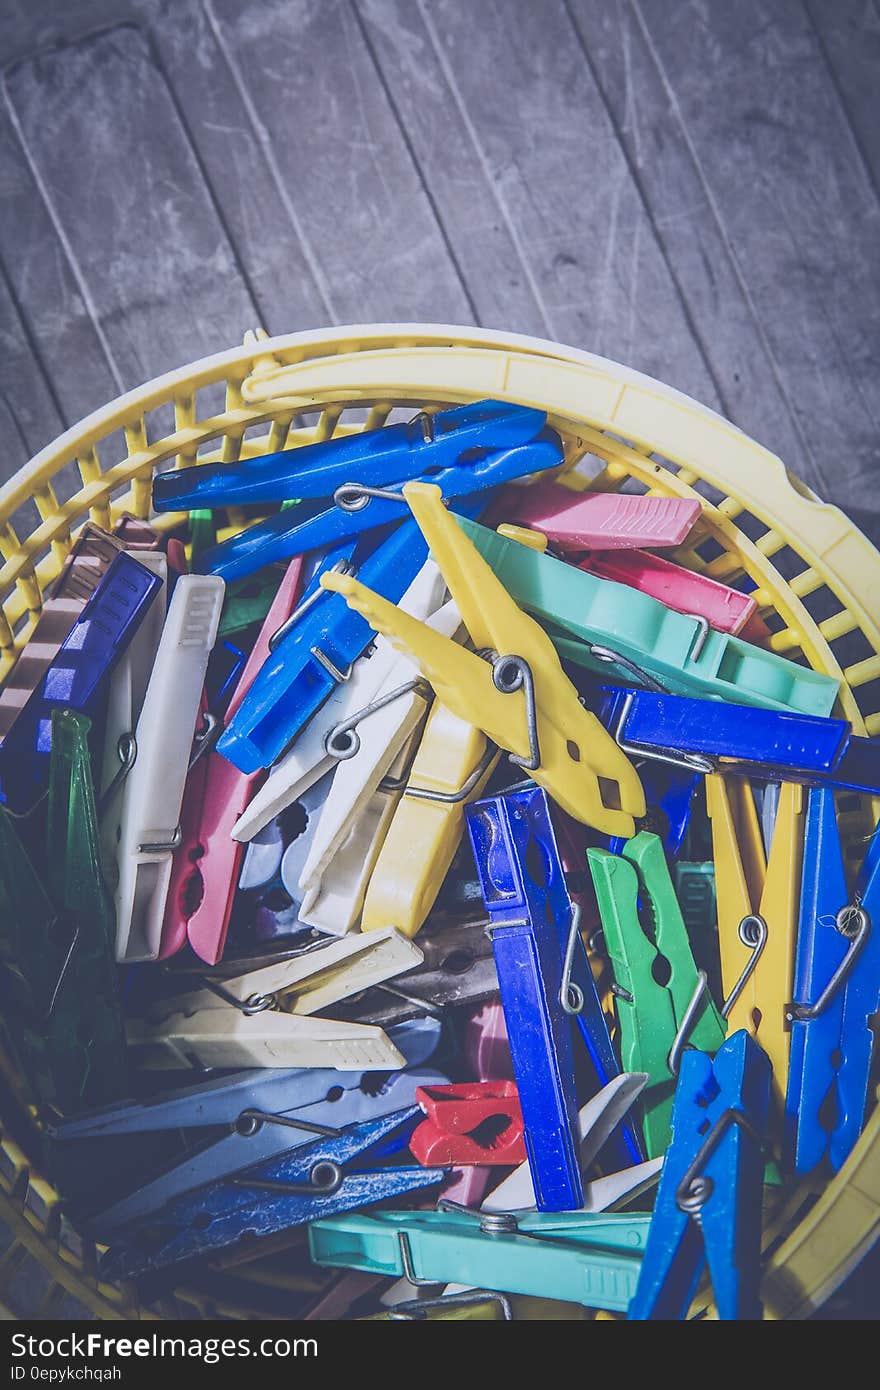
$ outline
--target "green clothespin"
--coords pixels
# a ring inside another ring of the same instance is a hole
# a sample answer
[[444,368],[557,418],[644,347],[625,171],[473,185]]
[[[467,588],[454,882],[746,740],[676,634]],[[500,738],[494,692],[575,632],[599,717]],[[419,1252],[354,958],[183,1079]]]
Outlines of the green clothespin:
[[59,1104],[63,1111],[100,1105],[125,1096],[127,1084],[125,1038],[114,962],[115,912],[102,875],[96,811],[87,737],[91,721],[68,710],[53,711],[47,830],[50,892],[58,913],[52,952],[51,991],[47,1008],[53,1039],[64,1039],[65,1055],[52,1058]]
[[[458,517],[459,524],[518,604],[545,624],[561,658],[629,684],[643,672],[674,693],[821,716],[829,716],[838,692],[839,682],[708,626],[706,620],[678,613],[652,597],[592,574],[492,531],[467,518]],[[624,659],[616,663],[593,654],[593,646]]]
[[[599,906],[606,946],[615,978],[623,1070],[647,1072],[650,1080],[642,1095],[644,1137],[649,1158],[659,1156],[669,1144],[671,1114],[677,1067],[670,1068],[670,1053],[677,1038],[679,1049],[686,1043],[702,1051],[714,1053],[725,1039],[725,1023],[705,989],[705,977],[698,973],[661,842],[658,836],[643,831],[625,843],[621,857],[598,849],[588,849],[587,855]],[[646,932],[639,917],[639,903],[653,921],[653,941]]]
[[191,572],[197,572],[197,563],[200,556],[216,544],[216,525],[213,511],[204,509],[190,511],[189,518],[191,547],[190,562],[190,568]]
[[312,1260],[319,1265],[332,1265],[431,1282],[455,1282],[506,1293],[531,1295],[615,1311],[625,1311],[634,1293],[651,1218],[647,1215],[596,1215],[584,1213],[475,1213],[464,1211],[376,1211],[368,1215],[354,1212],[318,1220],[308,1227]]
[[7,1037],[37,1098],[50,1105],[57,1099],[52,1067],[62,1040],[55,1037],[55,1022],[48,1011],[53,985],[52,974],[57,914],[19,836],[12,814],[0,807],[0,1011]]
[[276,566],[270,566],[254,574],[226,585],[223,608],[218,629],[218,640],[234,635],[253,625],[262,623],[267,615],[278,589],[284,570]]

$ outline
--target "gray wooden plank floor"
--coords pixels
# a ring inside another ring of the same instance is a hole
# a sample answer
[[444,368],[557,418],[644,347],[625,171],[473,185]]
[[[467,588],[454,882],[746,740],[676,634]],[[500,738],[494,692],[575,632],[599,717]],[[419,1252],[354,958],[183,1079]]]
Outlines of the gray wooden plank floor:
[[460,0],[3,0],[0,4],[0,341],[3,347],[1,418],[7,426],[0,478],[86,411],[154,374],[238,341],[247,326],[281,332],[355,320],[420,319],[477,323],[552,337],[627,361],[719,408],[878,536],[880,508],[871,486],[878,473],[880,293],[880,126],[877,101],[880,16],[875,0]]

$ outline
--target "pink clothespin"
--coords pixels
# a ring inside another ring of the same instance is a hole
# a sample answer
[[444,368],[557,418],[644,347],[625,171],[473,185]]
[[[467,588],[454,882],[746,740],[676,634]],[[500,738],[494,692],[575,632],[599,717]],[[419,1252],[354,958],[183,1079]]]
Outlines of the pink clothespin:
[[752,597],[705,576],[686,569],[665,559],[637,549],[626,551],[595,551],[577,560],[578,567],[600,577],[630,586],[657,599],[678,612],[705,618],[713,629],[733,634],[741,633],[748,626],[748,640],[756,641],[769,632],[757,612],[757,604]]
[[[245,845],[232,839],[232,827],[246,808],[263,773],[245,775],[213,750],[199,759],[188,779],[181,816],[182,841],[175,855],[164,921],[160,960],[178,952],[188,940],[195,953],[208,964],[216,964],[222,956]],[[224,721],[227,725],[239,707],[269,652],[269,640],[292,613],[299,587],[302,557],[295,557],[289,565],[230,702]]]
[[[492,1002],[480,1006],[471,1016],[463,1029],[461,1041],[462,1055],[476,1078],[482,1081],[493,1079],[513,1080],[513,1070],[502,1005],[498,1002]],[[452,1177],[443,1189],[443,1196],[469,1207],[479,1206],[494,1175],[491,1166],[472,1166],[452,1168]]]
[[700,501],[619,493],[577,493],[551,481],[524,487],[508,487],[492,510],[492,524],[508,522],[533,528],[545,534],[553,545],[565,550],[656,548],[676,546],[682,543],[700,516]]

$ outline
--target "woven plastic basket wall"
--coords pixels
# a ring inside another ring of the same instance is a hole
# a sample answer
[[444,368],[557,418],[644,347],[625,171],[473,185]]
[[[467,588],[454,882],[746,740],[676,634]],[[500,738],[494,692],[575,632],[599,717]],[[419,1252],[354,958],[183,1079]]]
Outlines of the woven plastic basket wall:
[[[244,346],[200,361],[121,397],[57,439],[0,491],[0,675],[7,675],[40,612],[42,594],[60,570],[76,530],[88,517],[106,527],[124,510],[149,519],[153,470],[205,461],[228,461],[380,426],[399,407],[407,413],[490,397],[540,407],[565,440],[567,458],[582,486],[700,499],[702,520],[675,560],[733,585],[746,574],[771,633],[770,648],[841,680],[840,711],[861,735],[880,733],[880,572],[880,554],[838,509],[822,503],[771,454],[722,418],[664,385],[605,359],[541,340],[450,326],[379,325],[273,338],[248,333]],[[106,1285],[96,1277],[96,1253],[67,1225],[59,1198],[28,1157],[34,1115],[9,1064],[0,1059],[10,1101],[0,1119],[0,1231],[7,1230],[0,1262],[0,1300],[24,1279],[31,1291],[27,1314],[115,1317],[271,1317],[264,1294],[271,1283],[275,1311],[287,1277],[291,1294],[302,1288],[295,1277],[255,1262],[142,1308],[133,1289]],[[766,1233],[765,1316],[805,1317],[831,1294],[880,1235],[880,1106],[843,1169],[827,1185],[821,1177],[788,1190]],[[848,823],[854,841],[869,828],[876,809],[862,797]],[[166,514],[154,523],[165,530],[185,518]]]

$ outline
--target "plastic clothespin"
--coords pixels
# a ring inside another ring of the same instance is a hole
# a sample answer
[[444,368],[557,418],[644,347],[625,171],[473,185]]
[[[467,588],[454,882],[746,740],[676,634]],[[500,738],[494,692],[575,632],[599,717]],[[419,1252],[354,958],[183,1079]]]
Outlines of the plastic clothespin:
[[650,1217],[642,1215],[596,1215],[579,1212],[515,1214],[381,1210],[373,1213],[324,1218],[309,1226],[310,1257],[317,1265],[337,1265],[391,1275],[403,1275],[415,1284],[455,1282],[515,1294],[528,1294],[625,1312],[636,1288]]
[[315,1221],[332,1213],[345,1212],[391,1198],[400,1197],[440,1183],[444,1170],[417,1166],[364,1168],[370,1150],[413,1116],[415,1106],[314,1140],[289,1154],[241,1175],[233,1182],[219,1184],[181,1200],[162,1211],[154,1222],[123,1232],[120,1243],[112,1247],[102,1263],[102,1277],[123,1278],[222,1250],[246,1238],[252,1240]]
[[464,833],[465,805],[481,795],[499,756],[480,729],[462,719],[438,700],[431,708],[402,797],[398,803],[367,887],[361,924],[362,932],[374,931],[389,921],[410,937],[416,934],[429,914]]
[[[630,834],[634,817],[644,815],[645,805],[638,777],[628,760],[600,729],[599,721],[581,705],[574,687],[562,671],[547,635],[514,602],[443,504],[438,491],[427,483],[406,484],[403,492],[443,574],[476,648],[493,652],[491,662],[431,632],[350,576],[323,575],[322,585],[340,594],[379,630],[410,651],[443,704],[505,749],[574,817],[610,834]],[[526,547],[513,546],[527,555]]]
[[[341,596],[321,593],[274,647],[218,743],[218,750],[243,772],[254,773],[276,761],[338,685],[346,679],[352,664],[374,636],[367,620],[349,610]],[[414,522],[406,519],[358,566],[362,578],[395,604],[427,560],[427,547]],[[329,580],[340,576],[323,574],[320,581]]]
[[[459,1042],[463,1064],[470,1070],[478,1081],[513,1081],[512,1062],[502,1006],[496,999],[473,1010],[459,1033]],[[496,1172],[491,1165],[453,1167],[443,1188],[443,1198],[471,1208],[479,1207]],[[484,935],[485,942],[491,953],[491,944]],[[494,973],[494,962],[489,958]]]
[[[187,940],[198,957],[213,965],[220,959],[225,945],[242,857],[242,847],[231,838],[232,827],[254,793],[256,777],[242,773],[212,748],[189,772],[180,816],[181,842],[174,854],[158,957],[164,959],[181,949]],[[286,571],[231,699],[225,718],[228,727],[269,655],[273,635],[287,621],[293,609],[301,578],[301,560],[295,559]]]
[[711,820],[722,978],[728,1033],[742,1028],[755,1037],[769,1057],[773,1069],[772,1088],[774,1110],[782,1112],[788,1074],[790,1038],[788,1014],[793,995],[793,979],[803,847],[804,788],[792,783],[782,784],[769,856],[765,854],[752,789],[746,780],[713,775],[706,778],[707,809]]
[[196,1145],[132,1191],[92,1217],[89,1226],[104,1237],[158,1211],[181,1196],[288,1153],[309,1143],[313,1134],[373,1120],[415,1103],[415,1091],[422,1085],[441,1084],[447,1079],[441,1071],[424,1066],[441,1041],[441,1025],[437,1019],[421,1019],[390,1029],[390,1035],[407,1061],[407,1069],[382,1078],[371,1072],[340,1072],[331,1068],[285,1069],[259,1068],[209,1080],[141,1101],[106,1107],[54,1127],[53,1137],[59,1149],[79,1141],[101,1139],[112,1163],[114,1137],[198,1129],[221,1131],[220,1137]]
[[[633,757],[644,791],[646,803],[646,814],[641,826],[659,836],[667,853],[673,857],[679,854],[690,823],[694,797],[701,780],[701,773],[697,770],[692,771],[685,767],[675,767],[645,759],[640,759],[634,752]],[[612,853],[621,853],[626,837],[610,837],[608,847]]]
[[[379,638],[355,661],[349,679],[335,689],[299,735],[288,752],[275,763],[266,780],[234,827],[235,838],[246,842],[327,771],[356,756],[364,736],[372,741],[378,737],[374,717],[391,705],[389,717],[393,719],[395,702],[390,697],[402,688],[415,673],[385,638]],[[425,621],[441,607],[445,598],[445,583],[436,565],[430,560],[423,565],[399,602],[402,610]],[[448,626],[456,622],[457,614],[450,614]]]
[[701,506],[696,500],[608,493],[574,493],[564,486],[550,481],[540,481],[527,488],[508,488],[492,511],[501,520],[529,526],[541,532],[555,545],[568,550],[631,550],[637,547],[661,548],[681,545],[700,516]]
[[757,603],[752,596],[643,550],[595,551],[577,560],[577,567],[602,578],[625,585],[649,596],[682,614],[704,618],[715,630],[735,635],[741,634],[750,642],[770,634],[757,612]]
[[681,615],[647,595],[594,576],[463,518],[460,526],[513,600],[549,627],[558,655],[578,665],[607,674],[612,665],[649,684],[657,682],[678,693],[821,716],[829,715],[838,693],[840,682],[710,627],[705,618]]
[[864,1125],[874,1040],[871,1022],[880,1007],[880,832],[875,831],[851,892],[847,888],[840,832],[831,788],[820,788],[808,792],[805,821],[803,863],[793,998],[788,1014],[791,1023],[790,1062],[785,1108],[785,1156],[798,1173],[811,1172],[827,1154],[833,1171],[838,1171],[850,1154]]
[[410,1137],[410,1151],[422,1166],[505,1166],[524,1162],[526,1158],[523,1122],[516,1085],[511,1081],[486,1080],[419,1088],[415,1098],[427,1118],[421,1122]]
[[[577,1025],[597,1090],[620,1072],[565,882],[544,792],[534,788],[477,803],[468,808],[467,821],[487,912],[515,1074],[525,1123],[529,1163],[539,1207],[543,1210],[575,1210],[583,1204],[577,1133],[573,1024]],[[628,1130],[617,1146],[623,1162],[642,1159],[640,1147]]]
[[134,735],[136,754],[120,795],[116,885],[117,959],[122,961],[154,959],[159,955],[166,900],[171,879],[172,857],[180,838],[180,812],[208,659],[214,643],[222,602],[224,583],[211,577],[186,575],[179,578],[173,594]]
[[424,960],[421,950],[391,926],[367,937],[360,934],[320,943],[296,957],[263,966],[223,980],[221,985],[207,981],[208,988],[174,999],[175,1008],[191,1015],[202,1009],[216,1009],[220,998],[256,1011],[274,1007],[285,1013],[308,1016],[370,987],[417,967]]
[[48,897],[5,811],[0,817],[3,850],[0,859],[0,890],[11,915],[4,914],[4,932],[11,934],[4,955],[4,996],[11,995],[7,1018],[43,1097],[67,1112],[114,1099],[125,1092],[127,1081],[125,1044],[112,951],[114,930],[112,907],[102,875],[88,743],[89,719],[69,711],[52,712],[47,831]]
[[121,542],[88,521],[80,532],[53,586],[45,597],[39,618],[0,693],[0,740],[5,740],[19,715],[42,682],[53,660],[112,562],[123,548]]
[[[642,831],[625,845],[620,856],[598,849],[588,849],[587,857],[597,895],[607,952],[615,975],[621,1058],[626,1071],[645,1071],[650,1079],[643,1098],[643,1129],[648,1157],[657,1157],[667,1145],[678,1054],[686,1042],[701,1050],[715,1051],[724,1039],[725,1023],[705,989],[705,976],[699,977],[659,837]],[[647,934],[639,917],[639,903],[653,922],[653,941]],[[666,983],[660,983],[658,976],[661,967],[667,975]]]
[[130,513],[123,513],[113,527],[113,534],[127,550],[146,552],[158,552],[162,545],[162,538],[159,532],[145,521]]
[[880,792],[880,740],[853,736],[851,726],[846,720],[814,717],[646,691],[604,688],[599,715],[633,757],[701,759],[709,771],[716,760],[723,760],[720,770],[771,780],[785,780],[873,793]]
[[271,608],[285,570],[278,567],[268,567],[259,573],[227,586],[223,609],[218,630],[218,640],[236,636],[249,628],[263,623]]
[[14,813],[27,813],[45,791],[51,742],[51,715],[54,708],[65,708],[91,716],[100,698],[108,676],[133,637],[161,586],[160,581],[136,560],[122,550],[115,555],[12,727],[0,746],[0,778],[2,799]]
[[768,1058],[748,1034],[740,1030],[729,1037],[713,1059],[701,1052],[689,1051],[682,1056],[672,1116],[673,1138],[666,1155],[637,1289],[629,1308],[630,1320],[685,1319],[704,1266],[707,1262],[721,1320],[756,1320],[762,1316],[759,1296],[760,1274],[762,1191],[764,1171],[763,1145],[767,1128],[771,1070]]
[[[611,1080],[579,1110],[580,1169],[585,1175],[614,1131],[623,1121],[648,1082],[647,1073],[622,1073]],[[663,1162],[659,1157],[584,1184],[584,1200],[580,1210],[598,1212],[635,1198],[655,1182]],[[509,1175],[483,1200],[481,1210],[490,1212],[535,1209],[536,1198],[527,1161]]]

